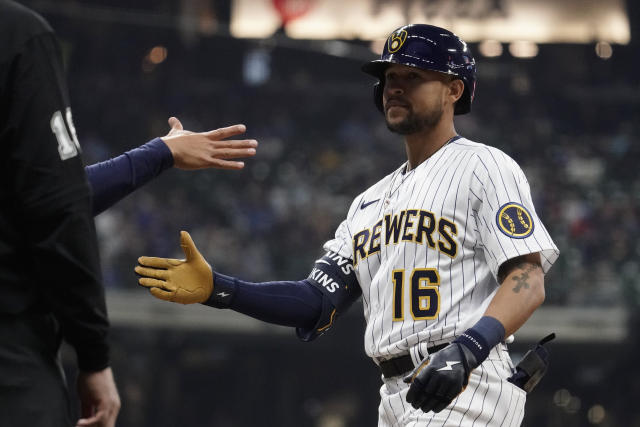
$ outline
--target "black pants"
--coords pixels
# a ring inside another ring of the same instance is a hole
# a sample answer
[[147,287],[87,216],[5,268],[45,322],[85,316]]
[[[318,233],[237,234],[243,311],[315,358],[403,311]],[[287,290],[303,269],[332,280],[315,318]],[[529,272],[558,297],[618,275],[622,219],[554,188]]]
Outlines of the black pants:
[[67,427],[72,426],[68,391],[65,378],[60,361],[59,353],[61,342],[61,336],[56,320],[49,314],[34,314],[10,315],[0,314],[0,427]]

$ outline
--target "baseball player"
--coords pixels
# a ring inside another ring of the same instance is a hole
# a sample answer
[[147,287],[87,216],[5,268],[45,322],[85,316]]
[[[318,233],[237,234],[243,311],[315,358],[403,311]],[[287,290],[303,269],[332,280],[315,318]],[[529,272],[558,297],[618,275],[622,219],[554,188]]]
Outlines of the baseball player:
[[418,24],[401,27],[389,36],[380,59],[365,65],[362,70],[378,79],[374,89],[375,104],[383,113],[389,130],[403,135],[408,161],[355,198],[333,238],[324,245],[325,255],[317,260],[308,278],[302,281],[251,283],[212,271],[186,232],[180,234],[186,260],[141,257],[135,271],[141,276],[139,282],[157,298],[180,303],[201,303],[220,308],[229,308],[269,322],[296,327],[299,338],[310,341],[325,332],[356,299],[362,296],[366,322],[365,351],[381,369],[383,382],[380,391],[379,426],[518,426],[523,418],[525,392],[507,380],[514,371],[504,340],[519,329],[544,299],[544,275],[560,254],[534,210],[528,183],[518,164],[498,149],[466,139],[455,132],[453,117],[470,111],[476,83],[476,62],[464,41],[445,29]]

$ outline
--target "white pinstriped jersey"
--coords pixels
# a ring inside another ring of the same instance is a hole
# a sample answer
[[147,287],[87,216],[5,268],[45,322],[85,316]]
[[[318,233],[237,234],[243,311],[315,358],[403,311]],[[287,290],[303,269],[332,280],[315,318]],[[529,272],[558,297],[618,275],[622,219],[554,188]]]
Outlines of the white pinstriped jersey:
[[418,344],[424,348],[451,340],[479,320],[498,288],[496,277],[500,266],[504,261],[525,254],[540,252],[544,273],[548,270],[560,253],[535,212],[527,180],[517,163],[500,150],[457,136],[417,167],[405,173],[406,164],[371,187],[353,201],[346,218],[338,228],[334,239],[327,242],[323,248],[351,259],[362,291],[366,322],[365,353],[379,361],[403,354]]

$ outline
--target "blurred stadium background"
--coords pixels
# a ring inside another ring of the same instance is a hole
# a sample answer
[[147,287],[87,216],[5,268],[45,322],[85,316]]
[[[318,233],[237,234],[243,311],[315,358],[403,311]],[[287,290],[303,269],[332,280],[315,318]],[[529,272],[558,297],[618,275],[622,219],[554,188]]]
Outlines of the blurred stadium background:
[[123,401],[118,426],[374,426],[377,418],[379,374],[362,349],[362,308],[356,304],[328,335],[311,344],[298,342],[291,330],[262,324],[227,311],[177,306],[151,299],[136,283],[133,267],[139,255],[178,256],[178,230],[187,229],[217,270],[247,279],[302,279],[345,214],[353,197],[404,161],[401,139],[389,133],[371,101],[371,79],[359,71],[361,63],[373,59],[388,32],[401,24],[420,21],[448,27],[468,41],[478,63],[479,82],[472,114],[459,118],[456,129],[466,137],[501,148],[521,163],[531,182],[537,209],[561,250],[561,258],[547,277],[547,301],[517,336],[512,348],[515,361],[549,331],[559,336],[549,347],[553,359],[549,372],[528,400],[524,426],[640,426],[640,375],[636,369],[640,343],[640,251],[638,218],[640,213],[640,72],[640,4],[633,0],[433,0],[353,0],[136,0],[31,0],[22,2],[44,15],[56,30],[64,49],[75,121],[87,164],[106,159],[167,132],[166,118],[176,114],[188,129],[200,131],[245,122],[248,136],[260,140],[258,155],[240,172],[171,170],[97,219],[112,328],[114,368]]

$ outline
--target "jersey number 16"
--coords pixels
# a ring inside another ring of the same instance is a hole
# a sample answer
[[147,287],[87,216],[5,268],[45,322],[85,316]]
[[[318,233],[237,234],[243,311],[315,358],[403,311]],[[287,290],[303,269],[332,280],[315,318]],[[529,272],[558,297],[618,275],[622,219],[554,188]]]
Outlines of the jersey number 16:
[[[411,313],[414,320],[427,320],[436,318],[439,312],[440,298],[439,290],[440,278],[436,269],[430,268],[417,268],[411,273],[410,282],[410,291]],[[404,291],[405,269],[392,270],[393,294],[393,321],[404,321]]]

